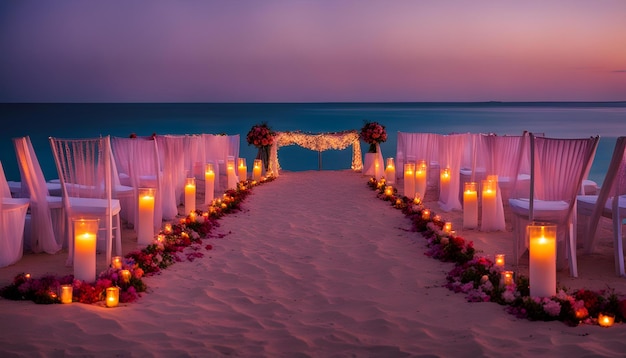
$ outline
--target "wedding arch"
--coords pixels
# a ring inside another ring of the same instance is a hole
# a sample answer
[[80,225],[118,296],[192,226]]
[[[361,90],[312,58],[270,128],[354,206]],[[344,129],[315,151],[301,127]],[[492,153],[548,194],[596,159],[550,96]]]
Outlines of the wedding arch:
[[275,139],[270,150],[270,162],[269,169],[275,176],[279,176],[280,166],[278,156],[278,150],[280,146],[297,145],[312,150],[318,151],[320,160],[319,163],[319,169],[321,169],[321,152],[331,149],[342,150],[352,145],[352,158],[351,169],[355,171],[362,171],[363,165],[359,137],[359,132],[355,130],[346,130],[348,131],[317,133],[305,133],[297,131],[276,132]]

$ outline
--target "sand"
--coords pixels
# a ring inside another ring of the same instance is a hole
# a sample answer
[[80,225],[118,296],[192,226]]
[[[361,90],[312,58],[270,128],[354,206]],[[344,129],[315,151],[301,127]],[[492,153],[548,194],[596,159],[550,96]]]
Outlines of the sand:
[[[96,304],[39,305],[31,302],[0,299],[1,330],[0,351],[3,357],[22,356],[210,357],[217,356],[258,357],[335,357],[568,356],[622,356],[626,350],[626,325],[618,324],[610,328],[588,325],[570,327],[561,322],[534,322],[517,318],[495,303],[468,303],[463,295],[444,288],[446,273],[454,266],[425,256],[426,242],[420,234],[410,230],[411,222],[399,211],[380,199],[366,185],[368,178],[359,173],[347,171],[282,172],[277,180],[255,187],[243,204],[243,210],[223,217],[212,238],[205,240],[215,248],[192,262],[180,262],[145,280],[149,288],[138,301],[111,308]],[[626,293],[626,281],[614,274],[609,223],[603,223],[598,254],[579,257],[579,278],[569,278],[567,271],[558,273],[558,283],[567,287],[596,289],[610,287]],[[29,272],[35,277],[46,273],[65,274],[73,271],[64,265],[66,253],[53,255],[27,255],[15,265],[0,269],[0,284],[7,285],[18,272]],[[474,242],[480,256],[502,252],[513,255],[511,231],[491,233],[456,229],[459,235]],[[135,232],[126,229],[124,236],[124,252],[137,249]],[[462,227],[462,212],[439,213],[457,228]],[[433,195],[426,195],[426,206],[438,211]],[[523,258],[518,271],[523,272],[526,264]],[[99,254],[99,267],[106,264]]]

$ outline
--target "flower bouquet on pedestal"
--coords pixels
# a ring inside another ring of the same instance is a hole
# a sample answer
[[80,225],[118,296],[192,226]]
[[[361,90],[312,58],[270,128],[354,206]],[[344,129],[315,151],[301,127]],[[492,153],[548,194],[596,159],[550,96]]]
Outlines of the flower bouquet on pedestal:
[[384,126],[376,122],[366,122],[360,133],[360,138],[364,141],[370,145],[368,153],[376,153],[376,145],[383,142],[387,141],[387,134],[386,130]]
[[247,134],[246,138],[249,145],[253,145],[259,149],[257,156],[257,158],[262,160],[266,172],[269,168],[269,158],[271,145],[274,143],[274,139],[275,133],[266,123],[261,123],[263,124],[254,125]]

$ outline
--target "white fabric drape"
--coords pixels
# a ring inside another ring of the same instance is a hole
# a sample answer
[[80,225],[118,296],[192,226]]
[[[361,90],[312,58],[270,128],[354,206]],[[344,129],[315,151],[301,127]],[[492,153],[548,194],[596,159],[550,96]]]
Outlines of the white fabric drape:
[[598,142],[598,137],[575,139],[568,139],[537,137],[530,133],[529,151],[531,163],[530,198],[511,198],[509,202],[514,218],[513,224],[516,243],[515,248],[516,261],[527,246],[525,228],[528,223],[534,221],[550,222],[557,225],[557,267],[562,268],[569,257],[570,275],[576,277],[577,273],[576,256],[575,217],[572,213],[575,207],[577,194],[581,187],[583,179],[587,176],[594,157]]
[[[26,189],[28,197],[30,201],[30,227],[28,240],[25,244],[26,249],[35,253],[45,252],[51,254],[57,253],[62,247],[64,243],[64,239],[63,235],[65,228],[65,224],[60,207],[61,201],[49,196],[49,192],[44,175],[31,142],[30,137],[26,136],[13,139],[18,165],[20,172],[22,187]],[[51,207],[51,202],[55,208],[55,215],[52,214]]]
[[117,167],[121,168],[125,171],[125,175],[119,174],[120,180],[127,177],[127,180],[123,183],[133,188],[133,195],[123,200],[129,200],[133,204],[128,206],[133,209],[124,213],[125,204],[122,204],[122,213],[124,218],[130,223],[134,225],[137,223],[138,213],[138,193],[140,188],[155,188],[154,226],[155,232],[160,228],[162,220],[162,173],[157,143],[155,138],[151,137],[125,138],[127,137],[111,137],[113,155],[116,159]]
[[[434,185],[438,182],[439,170],[439,142],[442,135],[434,133],[419,133],[398,132],[396,155],[396,167],[400,169],[404,167],[404,164],[408,162],[418,162],[424,159],[428,165],[428,185]],[[403,177],[403,170],[397,170],[396,175],[398,179]]]
[[181,203],[181,197],[184,189],[185,175],[184,136],[178,135],[160,135],[156,137],[159,150],[159,156],[162,162],[162,169],[163,173],[162,184],[162,190],[163,194],[162,199],[163,210],[162,214],[164,219],[174,219],[178,214],[178,204]]
[[275,176],[279,175],[280,166],[278,158],[278,149],[282,146],[292,145],[295,144],[308,149],[321,152],[330,149],[343,150],[352,144],[352,158],[351,169],[355,171],[361,171],[363,168],[363,163],[359,139],[359,133],[353,129],[352,131],[334,132],[315,134],[310,134],[299,132],[277,132],[273,143],[270,150],[270,172]]
[[[23,237],[27,210],[29,205],[28,199],[20,198],[0,197],[0,267],[4,267],[18,262],[23,257]],[[0,186],[8,186],[1,164],[0,167],[1,171]]]
[[225,162],[226,164],[231,148],[231,137],[225,135],[203,134],[205,149],[205,163],[212,163],[214,167],[215,177],[214,186],[215,190],[222,191],[226,189],[227,183]]
[[440,169],[449,168],[450,176],[448,191],[440,193],[439,202],[441,209],[445,211],[462,210],[462,206],[460,200],[460,172],[463,153],[467,145],[467,141],[471,139],[471,134],[452,134],[441,136],[439,144],[439,159]]

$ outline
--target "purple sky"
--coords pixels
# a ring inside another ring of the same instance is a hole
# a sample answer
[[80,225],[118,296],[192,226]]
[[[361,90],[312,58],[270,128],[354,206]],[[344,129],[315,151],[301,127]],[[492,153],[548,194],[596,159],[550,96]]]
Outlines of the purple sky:
[[373,101],[626,101],[626,0],[451,1],[283,0],[163,1],[159,0],[55,1],[15,0],[0,3],[0,102],[248,102]]

